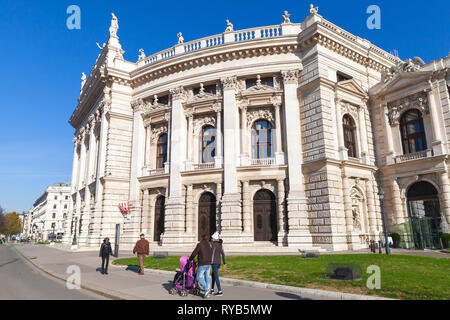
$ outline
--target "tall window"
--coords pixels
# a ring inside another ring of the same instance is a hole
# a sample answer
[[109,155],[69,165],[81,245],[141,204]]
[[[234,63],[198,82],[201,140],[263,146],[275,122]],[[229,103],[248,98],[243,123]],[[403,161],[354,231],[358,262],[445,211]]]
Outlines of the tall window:
[[214,158],[216,154],[216,145],[215,128],[212,126],[205,126],[202,130],[202,163],[210,163],[214,162]]
[[348,149],[348,156],[351,157],[355,158],[357,157],[356,146],[356,126],[354,121],[351,116],[350,117],[347,113],[343,118],[344,143],[346,148]]
[[253,159],[263,159],[272,157],[272,125],[269,121],[265,120],[259,120],[254,123],[252,130],[252,149]]
[[400,124],[401,135],[404,154],[413,153],[423,151],[427,149],[427,145],[422,114],[419,110],[415,109],[408,111],[401,117]]
[[167,134],[163,134],[159,137],[157,145],[157,151],[156,168],[164,168],[164,164],[167,162],[167,150],[168,136]]

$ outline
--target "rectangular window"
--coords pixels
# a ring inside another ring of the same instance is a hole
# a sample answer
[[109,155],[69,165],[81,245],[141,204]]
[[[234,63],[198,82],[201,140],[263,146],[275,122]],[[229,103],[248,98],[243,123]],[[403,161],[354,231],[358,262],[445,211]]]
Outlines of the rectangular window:
[[352,77],[341,72],[337,72],[337,82],[347,81],[348,80],[352,79]]
[[[274,87],[274,84],[273,77],[266,77],[260,79],[260,84],[263,85],[271,87]],[[258,82],[258,79],[256,78],[254,79],[247,79],[246,82],[246,88],[248,89],[252,87],[257,86]]]

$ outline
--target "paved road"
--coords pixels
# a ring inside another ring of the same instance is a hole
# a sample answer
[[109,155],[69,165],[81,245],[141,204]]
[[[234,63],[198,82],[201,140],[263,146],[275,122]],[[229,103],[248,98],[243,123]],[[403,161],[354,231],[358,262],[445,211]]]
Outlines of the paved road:
[[57,280],[46,275],[38,270],[28,262],[23,259],[16,251],[14,245],[0,246],[0,300],[96,300],[105,298],[84,290],[68,290],[64,282]]

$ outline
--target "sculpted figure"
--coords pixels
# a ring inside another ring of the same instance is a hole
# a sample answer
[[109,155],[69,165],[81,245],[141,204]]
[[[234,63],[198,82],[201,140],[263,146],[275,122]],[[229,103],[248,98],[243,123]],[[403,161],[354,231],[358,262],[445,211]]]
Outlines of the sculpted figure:
[[111,24],[109,31],[110,31],[110,35],[116,37],[118,32],[119,28],[118,20],[114,13],[112,13],[112,17]]
[[284,15],[282,16],[284,20],[283,23],[283,24],[287,24],[291,23],[290,18],[291,14],[288,13],[288,11],[284,11]]
[[232,23],[227,19],[226,21],[227,25],[227,27],[225,31],[226,32],[232,32],[234,31],[234,27]]
[[310,4],[310,14],[317,14],[319,9],[319,7],[314,7],[314,5],[312,4]]
[[145,59],[146,57],[144,50],[142,48],[138,51],[140,52],[139,59],[139,61]]
[[181,32],[177,34],[178,40],[178,44],[183,44],[184,42],[184,37],[183,37]]

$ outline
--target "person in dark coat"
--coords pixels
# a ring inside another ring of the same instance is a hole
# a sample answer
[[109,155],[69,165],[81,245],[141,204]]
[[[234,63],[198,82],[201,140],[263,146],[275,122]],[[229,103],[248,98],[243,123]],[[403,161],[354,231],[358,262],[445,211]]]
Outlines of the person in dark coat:
[[208,240],[208,236],[203,236],[201,241],[197,245],[190,257],[189,260],[194,260],[197,255],[198,257],[198,262],[197,279],[199,283],[204,290],[205,291],[204,298],[208,298],[211,292],[210,285],[210,273],[212,257],[212,244]]
[[[220,238],[219,233],[215,232],[212,236],[212,246],[213,250],[212,259],[212,289],[213,295],[218,296],[223,296],[223,294],[219,278],[219,271],[221,264],[221,259],[223,263],[225,269],[226,267],[226,263],[225,254],[223,248],[223,242]],[[218,292],[214,293],[215,283],[217,286]]]
[[102,259],[102,274],[108,274],[107,269],[108,271],[109,259],[110,255],[112,255],[112,251],[111,244],[109,241],[109,238],[105,238],[101,246],[99,255]]

